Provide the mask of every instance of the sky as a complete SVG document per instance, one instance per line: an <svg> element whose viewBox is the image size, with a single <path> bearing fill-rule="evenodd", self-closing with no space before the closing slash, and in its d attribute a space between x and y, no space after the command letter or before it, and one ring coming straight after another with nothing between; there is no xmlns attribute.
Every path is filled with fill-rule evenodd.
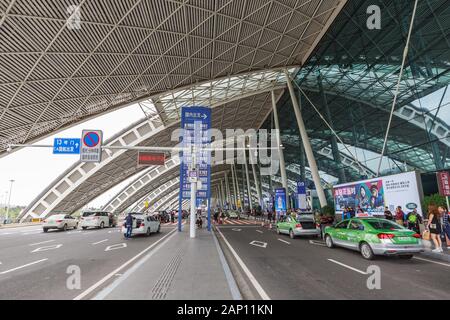
<svg viewBox="0 0 450 320"><path fill-rule="evenodd" d="M11 179L16 180L13 184L11 195L11 205L27 205L45 188L56 178L75 162L79 159L79 155L52 155L52 148L24 148L0 158L0 205L5 205L8 200L6 196L9 192ZM127 127L132 123L144 117L145 116L137 104L101 116L78 125L36 142L35 144L53 144L54 137L76 138L80 138L83 129L98 129L103 130L104 140L106 140L121 130ZM88 205L96 207L104 204L126 183L125 181L107 192L93 201Z"/></svg>

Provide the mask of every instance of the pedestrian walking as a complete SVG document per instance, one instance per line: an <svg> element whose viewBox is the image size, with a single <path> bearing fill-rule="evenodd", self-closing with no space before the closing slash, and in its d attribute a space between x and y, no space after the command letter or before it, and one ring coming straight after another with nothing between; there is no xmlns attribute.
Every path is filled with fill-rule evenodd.
<svg viewBox="0 0 450 320"><path fill-rule="evenodd" d="M441 227L440 214L438 208L434 205L429 205L428 210L428 219L427 228L430 232L431 238L436 248L431 251L439 253L443 252L441 239L442 225Z"/></svg>
<svg viewBox="0 0 450 320"><path fill-rule="evenodd" d="M401 206L397 206L395 214L395 222L400 225L403 226L404 226L404 222L405 216L404 212L402 210Z"/></svg>
<svg viewBox="0 0 450 320"><path fill-rule="evenodd" d="M127 239L127 240L131 238L133 222L133 218L131 214L131 212L130 211L125 219L125 226L126 228L125 239Z"/></svg>
<svg viewBox="0 0 450 320"><path fill-rule="evenodd" d="M445 247L449 248L450 246L450 213L446 207L442 205L438 207L438 210L442 218L443 222L443 231L446 243Z"/></svg>
<svg viewBox="0 0 450 320"><path fill-rule="evenodd" d="M416 232L420 234L420 224L422 223L422 219L420 215L418 213L416 208L412 210L414 211L409 212L406 218L407 228Z"/></svg>

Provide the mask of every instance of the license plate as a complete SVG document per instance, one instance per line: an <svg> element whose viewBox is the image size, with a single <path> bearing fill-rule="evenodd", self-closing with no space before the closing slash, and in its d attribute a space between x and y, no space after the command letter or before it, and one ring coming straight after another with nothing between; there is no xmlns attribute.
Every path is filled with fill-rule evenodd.
<svg viewBox="0 0 450 320"><path fill-rule="evenodd" d="M398 240L401 241L409 241L410 239L410 237L398 237Z"/></svg>

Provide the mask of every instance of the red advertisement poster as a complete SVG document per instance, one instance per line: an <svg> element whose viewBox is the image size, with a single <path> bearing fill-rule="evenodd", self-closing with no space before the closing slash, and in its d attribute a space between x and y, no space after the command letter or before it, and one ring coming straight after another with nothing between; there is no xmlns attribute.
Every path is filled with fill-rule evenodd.
<svg viewBox="0 0 450 320"><path fill-rule="evenodd" d="M446 171L440 171L442 172L437 172L437 178L439 189L439 193L444 196L450 196L450 172Z"/></svg>

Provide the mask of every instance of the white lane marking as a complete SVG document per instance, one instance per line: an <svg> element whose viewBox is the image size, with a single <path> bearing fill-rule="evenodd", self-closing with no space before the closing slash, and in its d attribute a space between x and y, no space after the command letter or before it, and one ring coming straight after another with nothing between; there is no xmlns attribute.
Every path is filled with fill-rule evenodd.
<svg viewBox="0 0 450 320"><path fill-rule="evenodd" d="M232 228L231 230L234 231L239 232L243 229L236 228Z"/></svg>
<svg viewBox="0 0 450 320"><path fill-rule="evenodd" d="M284 243L289 244L291 243L282 239L278 238L278 240Z"/></svg>
<svg viewBox="0 0 450 320"><path fill-rule="evenodd" d="M253 240L255 241L252 241L248 244L255 246L265 248L267 247L267 243L265 242L257 241Z"/></svg>
<svg viewBox="0 0 450 320"><path fill-rule="evenodd" d="M123 248L127 247L127 244L125 243L120 243L118 244L117 244L106 247L104 251L110 251Z"/></svg>
<svg viewBox="0 0 450 320"><path fill-rule="evenodd" d="M417 257L414 256L413 259L424 261L431 262L429 263L434 263L440 265L447 266L445 267L450 267L450 264L445 263L441 262L439 262L423 258Z"/></svg>
<svg viewBox="0 0 450 320"><path fill-rule="evenodd" d="M216 228L217 231L221 236L227 246L249 279L255 288L256 290L263 300L270 300L270 298L262 287L256 279L242 260L237 254L226 238L218 228Z"/></svg>
<svg viewBox="0 0 450 320"><path fill-rule="evenodd" d="M335 260L331 259L326 259L329 261L342 266L349 269L364 275L367 275L367 273L365 272L350 266Z"/></svg>
<svg viewBox="0 0 450 320"><path fill-rule="evenodd" d="M105 239L94 243L91 244L94 245L108 241L108 239Z"/></svg>
<svg viewBox="0 0 450 320"><path fill-rule="evenodd" d="M59 244L55 245L52 245L38 248L30 252L32 253L45 251L57 249L63 246L61 245L63 244Z"/></svg>
<svg viewBox="0 0 450 320"><path fill-rule="evenodd" d="M37 243L29 244L29 246L33 246L37 245L51 242L56 241L54 240L49 240L40 242Z"/></svg>
<svg viewBox="0 0 450 320"><path fill-rule="evenodd" d="M309 240L309 243L315 245L322 246L326 247L326 244L319 242L317 242L313 240Z"/></svg>
<svg viewBox="0 0 450 320"><path fill-rule="evenodd" d="M260 230L256 230L254 231L258 232L262 234L263 232Z"/></svg>
<svg viewBox="0 0 450 320"><path fill-rule="evenodd" d="M80 300L89 294L97 288L116 274L121 270L134 261L151 249L170 235L175 233L174 232L178 229L175 228L166 235L133 257L104 277L96 283L94 284L86 290L74 298L73 300Z"/></svg>
<svg viewBox="0 0 450 320"><path fill-rule="evenodd" d="M32 265L48 260L46 257L45 259L43 259L26 264L18 267L1 272L0 271L0 275L15 271L29 266Z"/></svg>
<svg viewBox="0 0 450 320"><path fill-rule="evenodd" d="M36 234L43 233L42 231L37 231L33 232L21 233L24 235Z"/></svg>

